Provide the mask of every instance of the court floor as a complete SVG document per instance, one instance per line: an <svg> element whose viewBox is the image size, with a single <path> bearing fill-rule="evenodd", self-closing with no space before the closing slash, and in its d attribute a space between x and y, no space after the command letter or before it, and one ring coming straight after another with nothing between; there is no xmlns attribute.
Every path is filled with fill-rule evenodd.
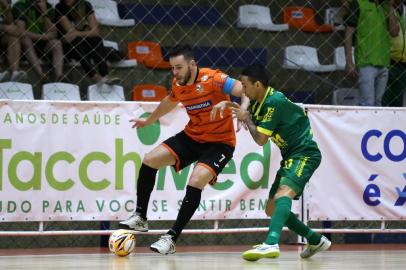
<svg viewBox="0 0 406 270"><path fill-rule="evenodd" d="M77 248L63 249L8 250L0 249L0 269L35 269L84 269L94 270L98 269L121 270L147 269L160 270L199 270L208 269L213 270L220 269L235 270L274 269L288 270L297 269L303 270L338 269L365 270L403 270L406 266L406 245L334 245L330 251L317 254L313 258L305 260L299 258L299 254L302 248L297 246L281 246L281 256L277 259L265 259L255 262L248 262L241 259L240 254L248 246L218 247L179 247L177 253L172 255L160 255L149 251L145 248L138 248L135 253L127 257L121 258L110 253L104 248L89 248L81 249Z"/></svg>

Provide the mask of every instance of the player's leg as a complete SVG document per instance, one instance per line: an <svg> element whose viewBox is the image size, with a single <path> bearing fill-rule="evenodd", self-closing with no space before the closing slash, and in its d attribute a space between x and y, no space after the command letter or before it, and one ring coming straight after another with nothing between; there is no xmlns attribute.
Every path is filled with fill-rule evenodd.
<svg viewBox="0 0 406 270"><path fill-rule="evenodd" d="M280 253L279 248L279 242L282 229L290 215L291 211L292 200L296 195L296 191L289 186L285 185L280 185L277 190L275 196L269 202L268 211L273 210L267 238L262 244L254 246L254 248L247 251L243 253L242 257L247 260L251 261L255 261L262 258L275 258L279 257ZM273 189L275 189L275 185L273 185Z"/></svg>
<svg viewBox="0 0 406 270"><path fill-rule="evenodd" d="M304 251L300 254L302 258L308 258L312 256L317 252L327 250L332 243L325 237L314 231L297 218L297 216L291 211L290 214L285 224L290 230L303 237L307 239L308 244ZM267 215L271 217L274 211L275 207L275 199L269 199L267 203L265 211Z"/></svg>
<svg viewBox="0 0 406 270"><path fill-rule="evenodd" d="M153 190L158 169L164 166L174 165L176 163L176 159L172 152L165 145L159 145L150 152L145 155L140 169L137 184L137 200L136 209L132 216L125 220L119 223L119 227L121 228L139 231L148 231L147 218L147 213L150 197Z"/></svg>
<svg viewBox="0 0 406 270"><path fill-rule="evenodd" d="M175 244L177 240L183 229L190 220L198 207L200 202L202 189L215 176L207 168L200 165L196 165L194 169L190 178L189 183L186 188L186 193L181 205L177 218L172 228L165 235L161 236L159 240L150 246L151 250L163 254L171 254L176 252Z"/></svg>
<svg viewBox="0 0 406 270"><path fill-rule="evenodd" d="M293 188L298 193L295 198L299 198L305 186L314 172L320 164L320 155L315 155L308 158L303 158L293 161L291 167L286 167L281 170L285 170L284 174L289 177L283 177L280 181L280 185L284 184ZM285 224L293 232L306 238L308 243L307 247L305 249L301 254L301 258L307 258L312 256L317 252L326 250L330 247L331 243L327 238L315 232L298 219L294 213L290 212ZM274 198L271 191L270 196L269 205L267 205L266 211L268 215L273 216L273 210L272 203L276 201L277 196L276 193ZM301 168L300 173L296 173L299 172L296 168ZM293 167L295 174L291 174L292 170Z"/></svg>
<svg viewBox="0 0 406 270"><path fill-rule="evenodd" d="M217 178L217 176L232 157L234 148L223 144L205 144L201 145L194 145L200 149L199 152L201 153L189 179L186 189L186 193L181 205L177 218L173 226L166 235L162 236L157 242L151 245L151 249L157 252L164 254L175 253L175 244L183 229L190 220L198 207L201 199L201 192L208 183L214 184Z"/></svg>

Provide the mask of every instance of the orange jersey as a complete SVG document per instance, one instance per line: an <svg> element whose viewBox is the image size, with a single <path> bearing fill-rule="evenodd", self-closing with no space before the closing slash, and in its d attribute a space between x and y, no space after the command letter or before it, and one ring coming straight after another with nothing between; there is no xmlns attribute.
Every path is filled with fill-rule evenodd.
<svg viewBox="0 0 406 270"><path fill-rule="evenodd" d="M223 88L228 76L220 71L206 68L202 68L198 70L198 75L196 81L191 85L182 86L177 84L176 78L173 79L172 86L172 92L170 96L171 101L181 102L185 108L189 116L190 120L184 130L187 135L196 141L201 142L215 142L228 144L234 147L236 143L236 139L231 110L225 110L223 118L219 115L212 121L210 121L210 113L214 105L225 100L230 100L229 94L223 94Z"/></svg>

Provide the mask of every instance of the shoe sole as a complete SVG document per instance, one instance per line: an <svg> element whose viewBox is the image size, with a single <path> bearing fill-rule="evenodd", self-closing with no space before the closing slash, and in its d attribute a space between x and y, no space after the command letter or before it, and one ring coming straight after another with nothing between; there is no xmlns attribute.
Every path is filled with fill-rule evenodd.
<svg viewBox="0 0 406 270"><path fill-rule="evenodd" d="M263 258L268 258L272 259L277 258L280 256L280 252L272 252L270 253L263 254L253 253L245 253L242 255L243 259L247 260L248 261L256 261Z"/></svg>
<svg viewBox="0 0 406 270"><path fill-rule="evenodd" d="M118 227L121 229L124 229L133 231L138 232L148 232L148 229L139 229L133 228L125 224L122 224L120 222Z"/></svg>
<svg viewBox="0 0 406 270"><path fill-rule="evenodd" d="M150 246L150 249L155 252L160 254L165 255L174 254L176 251L173 252L161 253L157 248Z"/></svg>
<svg viewBox="0 0 406 270"><path fill-rule="evenodd" d="M328 250L329 249L331 245L331 241L327 241L329 242L323 242L323 244L314 251L311 255L307 257L302 257L301 255L301 258L306 259L311 257L315 255L316 253Z"/></svg>

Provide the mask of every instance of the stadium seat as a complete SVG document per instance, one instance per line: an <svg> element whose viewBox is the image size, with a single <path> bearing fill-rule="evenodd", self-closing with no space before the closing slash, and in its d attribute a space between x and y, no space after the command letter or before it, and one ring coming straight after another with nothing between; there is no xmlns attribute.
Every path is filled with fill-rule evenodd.
<svg viewBox="0 0 406 270"><path fill-rule="evenodd" d="M33 89L31 84L22 83L18 82L2 82L4 83L0 83L0 99L24 100L33 100L34 98L33 93Z"/></svg>
<svg viewBox="0 0 406 270"><path fill-rule="evenodd" d="M63 83L57 82L59 83L48 83L43 85L42 88L42 98L45 100L74 100L78 101L81 100L80 97L80 93L79 86L77 85L67 83Z"/></svg>
<svg viewBox="0 0 406 270"><path fill-rule="evenodd" d="M284 23L286 23L290 26L301 30L307 32L322 32L320 33L332 32L333 30L332 26L328 25L320 25L316 22L315 17L315 13L313 9L305 7L295 6L290 7L283 8L283 15Z"/></svg>
<svg viewBox="0 0 406 270"><path fill-rule="evenodd" d="M222 13L217 9L215 5L206 5L198 3L184 4L180 5L176 4L167 4L163 5L156 2L150 2L153 4L147 4L147 1L140 2L134 1L123 1L118 5L119 13L122 18L135 19L136 24L153 25L161 24L171 26L177 25L188 26L199 26L212 27L221 25Z"/></svg>
<svg viewBox="0 0 406 270"><path fill-rule="evenodd" d="M266 66L268 58L267 55L267 48L253 48L221 47L194 47L193 49L195 57L200 66L215 67L227 67L231 66L236 67L244 67L250 65L261 65Z"/></svg>
<svg viewBox="0 0 406 270"><path fill-rule="evenodd" d="M93 7L97 21L98 22L103 25L111 26L124 27L134 26L136 24L135 23L134 19L121 19L118 13L117 3L115 1L109 0L89 0Z"/></svg>
<svg viewBox="0 0 406 270"><path fill-rule="evenodd" d="M321 65L319 61L317 52L316 48L311 47L307 46L297 45L292 45L294 46L289 46L285 48L284 53L283 68L288 69L303 69L308 71L321 72L331 72L336 70L336 64L325 65Z"/></svg>
<svg viewBox="0 0 406 270"><path fill-rule="evenodd" d="M337 67L337 70L345 70L346 64L345 55L345 51L343 46L335 48L334 57L334 63ZM355 63L354 56L354 47L352 47L352 59L353 63Z"/></svg>
<svg viewBox="0 0 406 270"><path fill-rule="evenodd" d="M159 43L148 41L134 41L128 43L128 58L137 60L137 62L145 65L146 67L154 69L170 69L169 62L164 60L162 54L161 47Z"/></svg>
<svg viewBox="0 0 406 270"><path fill-rule="evenodd" d="M344 21L342 11L342 9L338 7L333 7L331 8L327 8L325 11L325 22L323 22L327 25L331 25L335 31L345 30Z"/></svg>
<svg viewBox="0 0 406 270"><path fill-rule="evenodd" d="M289 28L288 24L274 24L271 15L269 7L258 5L243 5L239 7L239 16L237 25L242 28L257 28L261 30L268 31L285 31Z"/></svg>
<svg viewBox="0 0 406 270"><path fill-rule="evenodd" d="M89 101L125 101L124 94L124 90L122 86L116 85L110 85L104 84L99 87L98 86L94 84L95 85L90 85L87 90L87 96Z"/></svg>
<svg viewBox="0 0 406 270"><path fill-rule="evenodd" d="M133 59L123 59L123 60L116 62L108 62L108 64L110 67L117 68L129 68L137 66L137 60ZM103 43L104 47L111 47L118 51L119 51L119 47L117 42L107 40L103 40Z"/></svg>
<svg viewBox="0 0 406 270"><path fill-rule="evenodd" d="M137 85L133 87L132 94L133 92L132 99L135 101L160 101L168 95L168 91L165 87L158 85L147 84L143 84L141 85Z"/></svg>
<svg viewBox="0 0 406 270"><path fill-rule="evenodd" d="M335 105L341 105L358 106L359 104L359 98L360 96L359 89L351 88L340 88L333 91L332 104Z"/></svg>

